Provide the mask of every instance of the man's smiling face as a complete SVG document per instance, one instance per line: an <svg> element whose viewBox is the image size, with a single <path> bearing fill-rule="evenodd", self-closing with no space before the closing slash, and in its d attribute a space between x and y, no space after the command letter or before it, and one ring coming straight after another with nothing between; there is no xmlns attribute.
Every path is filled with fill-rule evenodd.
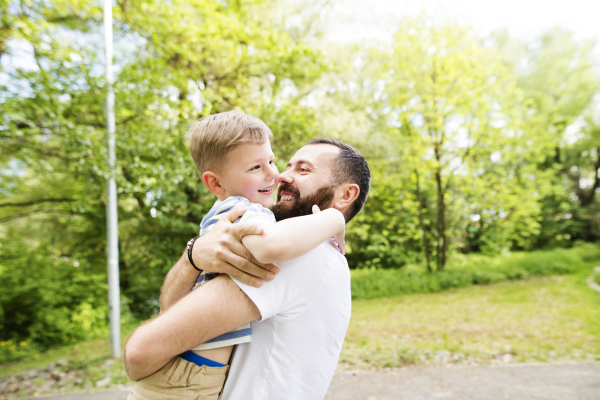
<svg viewBox="0 0 600 400"><path fill-rule="evenodd" d="M332 207L335 191L331 185L333 181L332 170L333 162L339 152L339 148L329 144L316 144L302 147L292 158L288 164L285 171L280 175L278 188L277 203L272 209L278 220L301 215L311 214L312 205L316 204L322 209Z"/></svg>

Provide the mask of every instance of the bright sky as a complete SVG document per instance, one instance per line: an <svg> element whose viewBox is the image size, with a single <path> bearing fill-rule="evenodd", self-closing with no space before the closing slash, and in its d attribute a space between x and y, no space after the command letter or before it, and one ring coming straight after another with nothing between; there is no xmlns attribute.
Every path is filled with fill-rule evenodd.
<svg viewBox="0 0 600 400"><path fill-rule="evenodd" d="M600 42L600 0L504 0L500 1L478 0L332 0L334 19L331 23L328 37L333 40L345 42L363 38L367 39L381 35L385 26L395 19L406 15L415 16L424 14L437 20L444 20L471 25L479 33L484 35L495 29L507 27L511 36L532 39L544 31L555 26L559 26L573 31L579 39L589 39L594 38Z"/></svg>

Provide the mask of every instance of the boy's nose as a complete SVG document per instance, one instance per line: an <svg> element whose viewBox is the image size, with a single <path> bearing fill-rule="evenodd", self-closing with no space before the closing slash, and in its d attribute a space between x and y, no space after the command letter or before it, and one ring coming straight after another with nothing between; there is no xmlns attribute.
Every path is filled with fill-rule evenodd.
<svg viewBox="0 0 600 400"><path fill-rule="evenodd" d="M276 166L273 166L271 169L271 174L268 174L267 179L268 180L273 180L278 181L279 177L279 172Z"/></svg>
<svg viewBox="0 0 600 400"><path fill-rule="evenodd" d="M275 172L266 179L270 181L272 180L276 182L280 181L279 180L279 174L277 171Z"/></svg>

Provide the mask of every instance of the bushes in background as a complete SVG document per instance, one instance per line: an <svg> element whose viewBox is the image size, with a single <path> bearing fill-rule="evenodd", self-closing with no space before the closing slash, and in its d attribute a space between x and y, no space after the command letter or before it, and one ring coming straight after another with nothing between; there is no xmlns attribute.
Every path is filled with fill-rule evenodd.
<svg viewBox="0 0 600 400"><path fill-rule="evenodd" d="M587 245L570 250L560 249L548 251L538 251L523 253L514 253L506 256L456 255L450 259L446 270L429 274L420 266L409 266L399 269L360 269L351 271L352 279L352 299L366 299L386 297L403 294L438 292L444 290L464 287L476 284L488 284L531 277L574 273L586 267L589 262L600 260L600 248L591 245Z"/></svg>
<svg viewBox="0 0 600 400"><path fill-rule="evenodd" d="M75 258L54 253L51 244L43 244L35 252L31 252L23 241L15 240L2 247L3 257L0 261L0 278L2 282L0 293L0 362L4 362L16 360L53 346L70 343L96 335L108 332L107 316L108 312L107 297L107 283L104 275L95 271L85 259Z"/></svg>

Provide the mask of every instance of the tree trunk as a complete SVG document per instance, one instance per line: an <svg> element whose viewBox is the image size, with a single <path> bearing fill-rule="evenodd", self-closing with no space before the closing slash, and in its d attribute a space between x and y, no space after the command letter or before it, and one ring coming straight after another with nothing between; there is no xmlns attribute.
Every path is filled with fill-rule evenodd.
<svg viewBox="0 0 600 400"><path fill-rule="evenodd" d="M416 192L419 203L419 216L420 224L423 234L423 242L426 259L428 272L431 273L433 272L431 267L429 242L427 234L427 228L424 222L424 218L423 211L425 207L424 204L424 200L420 188L420 177L417 169L414 169L416 180Z"/></svg>
<svg viewBox="0 0 600 400"><path fill-rule="evenodd" d="M433 63L433 71L431 76L432 82L432 99L433 117L429 123L427 123L430 136L434 141L433 148L437 162L437 166L435 176L437 187L437 229L438 233L437 244L437 271L443 271L446 261L447 242L446 231L445 208L444 193L445 189L442 183L442 152L445 136L445 126L438 127L438 121L434 116L441 116L437 108L437 95L436 90L437 74L436 60L434 56Z"/></svg>
<svg viewBox="0 0 600 400"><path fill-rule="evenodd" d="M561 163L559 157L556 158L558 162L562 164L562 171L572 182L573 191L579 200L580 207L584 208L590 205L594 202L596 190L600 187L600 177L599 173L600 167L600 148L596 148L598 156L596 161L594 162L593 166L595 174L594 179L594 183L590 189L581 188L580 181L581 176L580 172L572 172L568 166L568 165ZM557 155L559 151L557 148Z"/></svg>
<svg viewBox="0 0 600 400"><path fill-rule="evenodd" d="M594 202L595 194L597 190L600 186L600 177L599 173L600 167L600 147L597 147L596 150L597 155L597 159L593 166L595 174L594 178L594 182L592 186L588 191L586 196L584 195L582 200L580 197L580 204L582 208L590 205Z"/></svg>
<svg viewBox="0 0 600 400"><path fill-rule="evenodd" d="M447 241L446 232L445 209L444 192L442 182L441 167L438 167L435 175L437 186L437 229L438 233L437 246L437 270L440 271L444 269L446 261Z"/></svg>

